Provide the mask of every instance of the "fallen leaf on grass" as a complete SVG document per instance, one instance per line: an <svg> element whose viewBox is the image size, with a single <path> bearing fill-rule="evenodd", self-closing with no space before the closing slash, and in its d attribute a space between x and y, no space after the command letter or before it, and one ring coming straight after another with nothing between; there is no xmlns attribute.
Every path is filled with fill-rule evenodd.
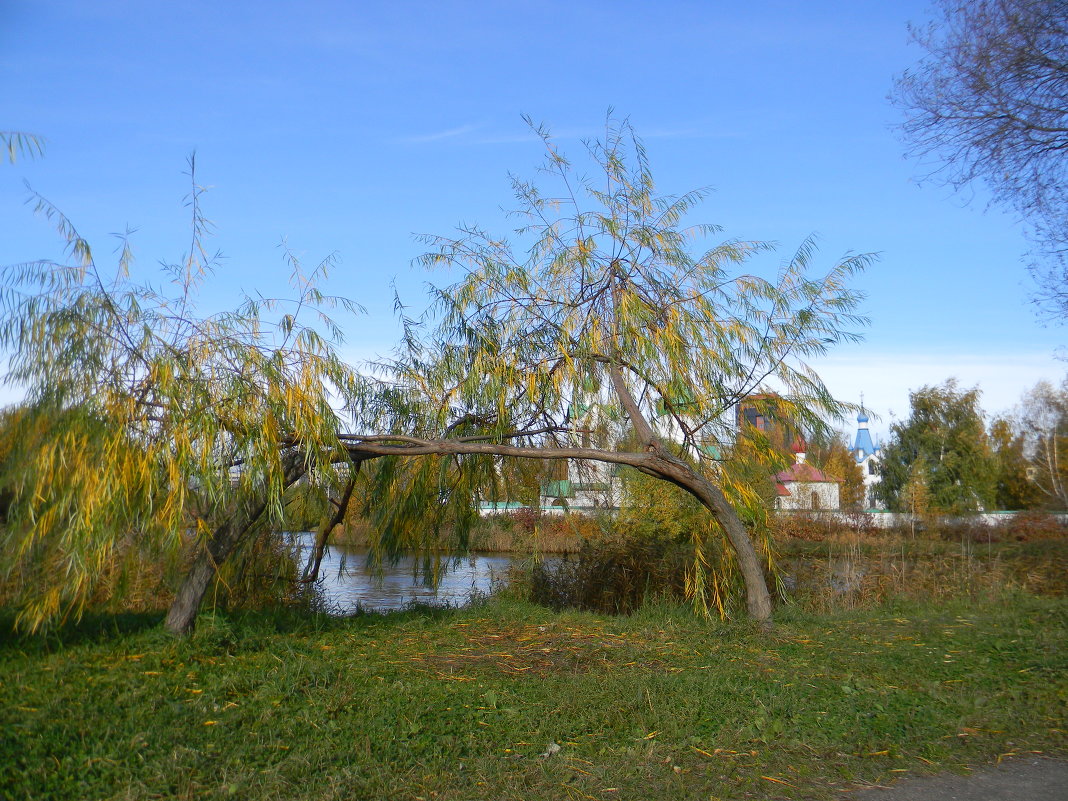
<svg viewBox="0 0 1068 801"><path fill-rule="evenodd" d="M759 778L772 782L790 787L796 789L795 786L784 780L773 777L763 775Z"/></svg>

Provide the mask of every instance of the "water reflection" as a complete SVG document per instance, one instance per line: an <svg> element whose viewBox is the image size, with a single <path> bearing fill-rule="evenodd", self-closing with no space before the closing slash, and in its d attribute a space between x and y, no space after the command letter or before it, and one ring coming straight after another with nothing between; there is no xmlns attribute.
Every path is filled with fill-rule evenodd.
<svg viewBox="0 0 1068 801"><path fill-rule="evenodd" d="M395 565L384 565L380 575L367 568L367 549L332 546L324 556L320 570L321 586L327 608L345 614L357 609L394 610L403 608L414 601L440 605L463 605L473 594L489 592L496 583L505 581L513 559L509 553L485 553L459 559L443 559L442 563L448 567L435 587L426 587L415 574L416 558L404 557ZM308 531L296 535L299 547L298 564L302 566L315 537Z"/></svg>

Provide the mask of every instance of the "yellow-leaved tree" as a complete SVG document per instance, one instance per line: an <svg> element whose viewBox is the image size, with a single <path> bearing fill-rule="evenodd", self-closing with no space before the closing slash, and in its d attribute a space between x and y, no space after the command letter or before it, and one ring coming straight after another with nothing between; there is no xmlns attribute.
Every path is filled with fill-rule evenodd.
<svg viewBox="0 0 1068 801"><path fill-rule="evenodd" d="M318 290L330 260L308 275L293 258L293 300L250 299L231 313L203 314L195 307L196 290L211 271L196 181L191 196L193 243L185 259L169 269L174 291L166 294L128 279L130 251L123 247L114 278L99 269L89 245L54 207L38 197L38 210L54 222L67 244L70 264L41 262L7 268L0 286L0 342L10 355L8 378L27 388L26 400L0 432L0 496L6 501L0 571L21 589L21 623L32 629L83 607L114 555L133 549L175 554L191 541L194 548L165 625L176 634L191 631L204 594L221 566L282 519L285 489L304 477L339 501L323 521L305 577L311 579L356 477L375 533L374 558L417 550L428 556L450 534L461 545L482 497L498 494L502 459L580 460L629 466L690 493L707 517L695 536L691 594L702 605L707 585L728 586L716 571L739 574L749 616L767 621L772 609L765 576L772 554L765 539L754 543L737 509L754 508L753 460L781 458L760 436L736 446L733 413L742 400L758 395L765 416L814 432L848 408L835 401L806 361L855 336L857 294L847 282L870 258L851 255L815 277L808 274L813 248L807 241L770 281L743 271L746 260L766 244L734 240L698 249L717 227L684 225L701 192L674 197L657 194L644 148L627 124L609 119L605 139L587 145L598 175L583 180L542 129L553 192L515 180L522 221L515 246L474 227L447 238L432 237L425 264L461 269L461 281L434 293L434 305L424 320L405 320L403 345L379 382L361 375L336 355L341 334L325 314L332 304L354 305ZM616 420L614 441L606 440L597 420ZM326 336L303 322L307 314L320 315ZM731 454L745 452L746 470L735 469ZM709 562L711 546L725 558Z"/></svg>
<svg viewBox="0 0 1068 801"><path fill-rule="evenodd" d="M753 493L752 486L733 475L722 443L734 443L734 408L746 397L761 394L770 415L809 431L825 430L825 418L844 412L805 360L824 354L836 342L855 339L857 294L847 283L870 257L851 255L815 277L808 274L813 248L807 241L770 281L743 271L746 260L766 244L736 239L703 247L701 242L720 233L716 226L685 224L702 192L673 197L657 194L644 147L627 123L609 119L604 140L586 143L594 172L585 179L541 127L551 188L513 178L520 222L514 243L476 227L464 227L455 236L427 238L432 248L422 263L463 272L458 284L435 291L436 303L424 320L406 321L405 348L388 368L414 414L395 422L395 433L345 437L352 458L387 455L401 459L376 497L388 497L398 486L408 508L438 508L464 486L476 492L479 482L460 480L466 469L489 476L493 458L573 459L628 466L682 489L697 500L707 521L696 536L691 586L699 603L709 579L705 551L713 538L724 538L733 568L741 575L749 616L766 621L772 609L765 576L771 554L766 542L754 543L736 508L737 499ZM616 442L599 445L587 435L599 419L622 421ZM409 458L422 454L447 455L451 473L430 472ZM767 442L747 450L774 458ZM379 507L399 525L396 505Z"/></svg>
<svg viewBox="0 0 1068 801"><path fill-rule="evenodd" d="M344 485L352 471L339 439L338 405L358 402L363 381L336 353L337 329L325 338L302 321L315 313L330 328L325 311L337 303L353 308L353 303L324 296L317 286L332 262L328 259L309 273L292 257L292 299L248 298L236 310L206 315L197 307L197 291L215 266L203 243L208 226L190 159L192 247L181 261L167 267L168 293L130 279L131 249L124 239L115 268L105 272L71 221L45 199L36 195L36 210L53 223L66 243L68 263L43 261L6 267L0 283L0 343L10 356L6 379L26 389L25 401L9 412L0 433L5 524L0 531L0 575L18 596L20 625L30 630L83 609L102 576L132 552L176 560L191 546L190 567L179 587L167 624L176 633L190 630L201 600L218 567L281 518L283 491L303 476L325 486Z"/></svg>

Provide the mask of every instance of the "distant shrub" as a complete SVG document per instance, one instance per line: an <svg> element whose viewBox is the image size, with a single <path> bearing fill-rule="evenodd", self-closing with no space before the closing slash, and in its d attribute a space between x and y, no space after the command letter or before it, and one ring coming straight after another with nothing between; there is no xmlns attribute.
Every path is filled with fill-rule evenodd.
<svg viewBox="0 0 1068 801"><path fill-rule="evenodd" d="M878 529L876 528L873 515L869 513L861 511L849 511L844 514L844 524L852 533L869 536L878 533Z"/></svg>
<svg viewBox="0 0 1068 801"><path fill-rule="evenodd" d="M1004 535L1006 539L1024 542L1042 540L1059 539L1068 537L1068 525L1055 515L1035 512L1016 513L1004 527Z"/></svg>
<svg viewBox="0 0 1068 801"><path fill-rule="evenodd" d="M833 535L848 527L836 519L830 519L803 512L779 512L772 517L771 526L773 535L782 538L803 540L817 542L823 542Z"/></svg>
<svg viewBox="0 0 1068 801"><path fill-rule="evenodd" d="M987 544L1001 541L999 528L985 522L982 518L975 517L973 518L944 518L938 521L934 528L934 533L943 541Z"/></svg>
<svg viewBox="0 0 1068 801"><path fill-rule="evenodd" d="M578 513L562 514L547 514L531 509L518 509L503 513L486 516L477 523L471 535L471 546L473 550L492 551L509 551L519 553L565 553L579 551L584 541L604 538L606 529L601 518Z"/></svg>
<svg viewBox="0 0 1068 801"><path fill-rule="evenodd" d="M601 539L606 535L606 531L599 518L583 514L560 515L542 516L542 537L549 541L576 541L580 543Z"/></svg>
<svg viewBox="0 0 1068 801"><path fill-rule="evenodd" d="M542 518L542 514L538 510L527 508L510 511L498 516L504 528L509 529L515 529L524 534L532 534L535 530Z"/></svg>

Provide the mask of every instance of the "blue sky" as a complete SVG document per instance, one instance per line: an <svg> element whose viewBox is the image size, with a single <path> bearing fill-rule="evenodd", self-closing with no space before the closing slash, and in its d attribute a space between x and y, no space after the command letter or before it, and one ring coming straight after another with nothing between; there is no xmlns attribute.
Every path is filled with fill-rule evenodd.
<svg viewBox="0 0 1068 801"><path fill-rule="evenodd" d="M244 291L278 292L287 278L278 245L283 238L311 264L336 251L341 260L328 289L361 301L369 315L349 324L348 348L355 358L388 351L395 339L391 281L414 308L422 305L424 274L410 263L422 251L414 233L448 233L461 221L507 231L508 171L530 177L541 160L540 146L521 121L522 113L549 124L565 150L578 155L582 138L598 135L609 107L630 119L647 145L661 191L674 194L705 185L715 189L696 217L725 226L725 236L777 241L785 258L810 233L820 237L820 263L828 266L848 251L880 253L880 261L858 280L871 321L864 344L841 349L817 365L836 394L855 402L863 391L879 433L908 412L907 391L954 376L983 389L987 412L1004 411L1038 378L1059 379L1066 365L1054 357L1066 329L1041 327L1028 302L1030 283L1020 259L1026 245L1012 216L989 208L981 186L969 201L935 185L919 185L924 166L905 159L891 126L898 114L886 99L894 77L920 56L907 40L906 22L926 19L925 2L661 2L192 2L4 0L0 4L0 129L32 131L48 138L46 158L0 168L0 264L59 255L53 232L25 206L24 180L64 210L107 262L111 232L134 226L139 268L146 275L187 247L185 159L196 150L199 181L212 187L204 202L226 261L210 287L208 302L227 307Z"/></svg>

